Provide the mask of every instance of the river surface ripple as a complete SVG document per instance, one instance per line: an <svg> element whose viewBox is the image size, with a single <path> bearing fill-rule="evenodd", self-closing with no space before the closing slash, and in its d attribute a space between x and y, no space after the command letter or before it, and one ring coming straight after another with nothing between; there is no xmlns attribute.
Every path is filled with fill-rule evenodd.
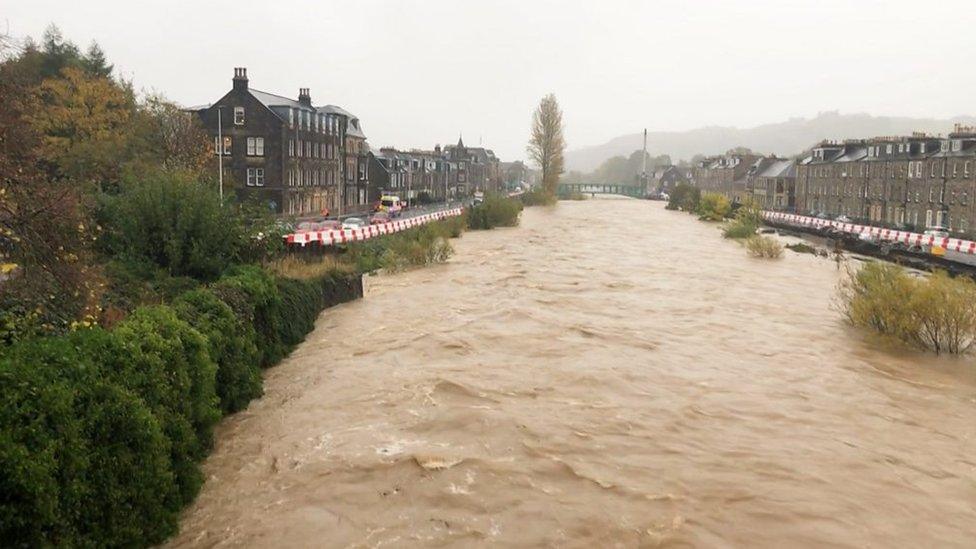
<svg viewBox="0 0 976 549"><path fill-rule="evenodd" d="M353 547L460 546L680 547L973 547L976 539L976 377L974 363L887 348L843 324L833 304L838 273L834 262L788 251L781 261L754 260L712 226L646 201L592 200L526 210L521 228L469 233L455 243L457 254L448 264L391 276L368 277L366 299L327 310L306 342L279 366L266 372L266 396L219 426L216 449L206 463L207 482L196 503L186 512L173 546Z"/></svg>

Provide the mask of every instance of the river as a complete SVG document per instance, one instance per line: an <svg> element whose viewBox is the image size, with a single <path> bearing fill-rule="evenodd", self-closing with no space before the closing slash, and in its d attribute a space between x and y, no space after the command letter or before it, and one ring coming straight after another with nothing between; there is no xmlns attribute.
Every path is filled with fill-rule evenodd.
<svg viewBox="0 0 976 549"><path fill-rule="evenodd" d="M971 359L953 359L889 348L844 324L833 303L839 268L831 260L789 252L779 261L752 260L738 244L722 239L716 227L643 200L591 200L525 210L520 228L468 233L454 243L458 253L446 264L395 275L368 277L366 298L323 312L313 333L286 361L266 373L265 397L220 424L203 491L184 517L173 547L247 546L282 547L520 546L613 547L972 547L976 539L976 367Z"/></svg>

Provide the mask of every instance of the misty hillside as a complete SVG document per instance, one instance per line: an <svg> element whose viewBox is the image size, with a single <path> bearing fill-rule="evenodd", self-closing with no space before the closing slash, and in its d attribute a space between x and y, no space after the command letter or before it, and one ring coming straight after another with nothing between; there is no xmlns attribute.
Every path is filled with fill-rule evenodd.
<svg viewBox="0 0 976 549"><path fill-rule="evenodd" d="M828 112L809 119L796 118L780 123L769 124L746 129L727 127L707 127L681 132L648 132L648 152L652 155L669 154L674 162L690 158L696 154L720 154L739 145L759 152L787 156L799 153L822 139L841 139L910 134L913 130L934 133L948 133L956 122L971 125L976 123L976 117L966 116L940 120L934 119L874 116L863 114L843 114ZM606 159L619 155L628 155L642 146L642 135L637 132L615 138L601 145L566 151L566 169L587 172L594 170Z"/></svg>

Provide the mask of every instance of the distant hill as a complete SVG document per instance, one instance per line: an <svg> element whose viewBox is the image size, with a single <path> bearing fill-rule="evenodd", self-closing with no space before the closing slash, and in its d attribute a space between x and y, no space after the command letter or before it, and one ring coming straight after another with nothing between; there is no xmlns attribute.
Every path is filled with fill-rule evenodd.
<svg viewBox="0 0 976 549"><path fill-rule="evenodd" d="M844 139L894 135L907 135L916 130L936 134L950 132L956 122L976 126L976 117L962 116L944 120L919 118L873 116L866 114L843 114L828 111L813 118L794 118L785 122L763 125L746 129L727 127L707 127L681 132L648 132L648 153L652 155L669 154L674 162L691 158L697 154L720 154L739 146L746 147L760 153L774 153L781 156L790 156L801 152L822 139ZM628 156L643 145L641 132L614 138L605 144L568 151L566 155L566 169L590 172L607 159L619 155Z"/></svg>

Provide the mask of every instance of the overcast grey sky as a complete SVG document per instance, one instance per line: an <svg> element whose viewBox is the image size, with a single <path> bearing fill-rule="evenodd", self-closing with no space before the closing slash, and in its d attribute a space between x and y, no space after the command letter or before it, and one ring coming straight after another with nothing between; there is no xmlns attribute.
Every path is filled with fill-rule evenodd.
<svg viewBox="0 0 976 549"><path fill-rule="evenodd" d="M229 89L234 66L247 66L252 87L295 97L299 87L309 87L315 104L336 103L359 115L372 146L425 147L456 140L461 131L467 144L485 143L506 160L524 157L530 114L542 95L553 91L563 107L570 149L594 144L647 127L653 130L682 130L708 125L752 126L830 110L893 115L945 117L976 112L976 4L975 0L663 1L388 1L370 0L262 2L245 1L0 0L0 19L14 36L39 36L50 22L58 25L66 37L82 45L97 40L121 74L184 105L212 102Z"/></svg>

